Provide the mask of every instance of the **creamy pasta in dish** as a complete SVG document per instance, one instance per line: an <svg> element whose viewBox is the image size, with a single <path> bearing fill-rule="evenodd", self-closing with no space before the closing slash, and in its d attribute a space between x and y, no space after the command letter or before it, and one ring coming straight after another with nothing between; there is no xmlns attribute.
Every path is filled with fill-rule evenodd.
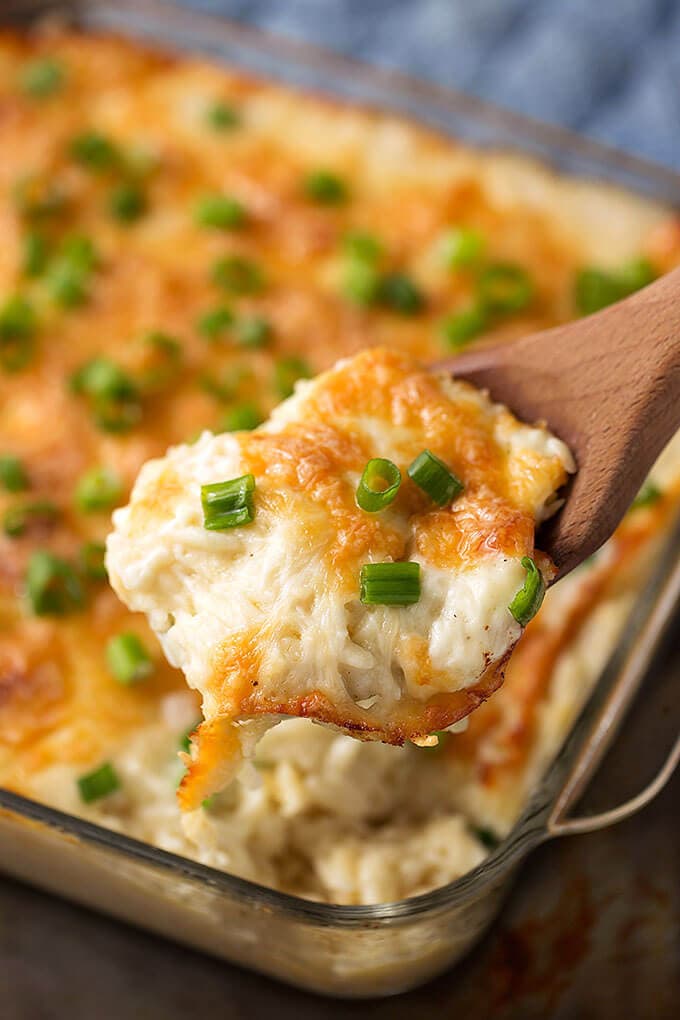
<svg viewBox="0 0 680 1020"><path fill-rule="evenodd" d="M191 686L201 692L204 718L193 742L197 751L179 790L182 805L195 808L234 777L246 750L278 716L300 716L331 723L356 736L400 744L406 739L419 741L460 721L497 687L511 649L540 606L550 562L534 563L534 529L556 504L556 492L574 466L568 448L543 428L524 425L469 384L428 372L408 358L385 349L371 349L306 382L256 431L204 436L195 444L176 448L143 468L128 507L115 512L107 559L109 580L130 609L145 611L170 661L183 669Z"/></svg>
<svg viewBox="0 0 680 1020"><path fill-rule="evenodd" d="M127 503L141 466L179 444L182 472L215 449L230 457L294 427L280 418L252 434L295 385L366 349L398 364L427 363L473 343L501 342L601 308L680 262L680 225L667 209L600 184L571 180L520 157L471 149L395 117L323 100L192 58L170 56L112 36L87 35L53 27L33 34L0 33L0 775L2 787L223 870L293 893L335 903L370 903L408 897L450 881L474 866L509 829L594 683L679 501L680 452L671 446L610 543L589 562L553 587L512 653L502 688L431 747L362 742L305 718L288 719L264 734L240 778L181 818L176 799L190 740L201 718L199 701L164 655L144 615L126 610L107 581L104 547L114 509ZM407 468L427 448L465 485L466 465L428 437L402 453L375 435L348 471L355 490L370 459L390 459L403 476L395 502L377 515L386 525L415 485ZM247 465L230 476L196 475L201 486L254 474L255 529L268 483ZM354 570L351 590L358 619L417 613L417 606L362 608ZM557 473L516 499L536 514L560 482ZM362 703L367 666L359 634L350 690ZM414 546L426 598L436 553ZM501 607L527 578L514 557ZM504 615L493 655L515 640L513 617ZM314 382L277 413L295 415L314 394ZM238 598L257 583L244 567ZM210 532L210 539L237 542L234 532ZM533 530L521 550L545 570L532 551ZM377 400L377 388L364 394L365 408Z"/></svg>

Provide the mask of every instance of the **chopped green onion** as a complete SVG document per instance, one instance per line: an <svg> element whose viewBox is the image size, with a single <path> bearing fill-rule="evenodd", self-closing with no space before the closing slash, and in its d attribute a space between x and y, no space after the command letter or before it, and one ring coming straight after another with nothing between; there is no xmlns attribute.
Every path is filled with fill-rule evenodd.
<svg viewBox="0 0 680 1020"><path fill-rule="evenodd" d="M580 271L576 278L574 296L577 311L582 315L592 314L620 300L623 294L619 281L611 274L595 268L587 268Z"/></svg>
<svg viewBox="0 0 680 1020"><path fill-rule="evenodd" d="M136 388L132 380L116 363L105 357L97 357L82 365L71 377L70 384L74 393L110 399L119 399L131 397L136 395Z"/></svg>
<svg viewBox="0 0 680 1020"><path fill-rule="evenodd" d="M655 504L662 498L663 494L662 490L650 479L645 482L630 507L631 510L638 509L651 506Z"/></svg>
<svg viewBox="0 0 680 1020"><path fill-rule="evenodd" d="M60 258L51 267L48 276L48 287L53 300L59 305L65 308L74 308L84 303L87 299L87 279L81 270L71 262Z"/></svg>
<svg viewBox="0 0 680 1020"><path fill-rule="evenodd" d="M23 246L22 269L25 276L32 277L37 277L41 275L46 268L48 257L48 245L45 236L35 231L31 231L23 238Z"/></svg>
<svg viewBox="0 0 680 1020"><path fill-rule="evenodd" d="M349 300L359 305L370 305L378 299L380 293L381 279L379 271L371 262L362 259L354 258L348 261L345 267L342 285L343 292Z"/></svg>
<svg viewBox="0 0 680 1020"><path fill-rule="evenodd" d="M304 190L307 197L321 204L334 205L344 203L348 197L348 190L346 184L339 176L328 170L318 170L307 175L304 181Z"/></svg>
<svg viewBox="0 0 680 1020"><path fill-rule="evenodd" d="M417 313L423 308L425 301L422 293L410 277L403 273L395 272L384 275L380 281L377 295L380 302L391 310L402 315L412 315Z"/></svg>
<svg viewBox="0 0 680 1020"><path fill-rule="evenodd" d="M299 379L311 377L311 370L305 359L295 356L280 358L274 365L274 385L279 398L285 399L293 394L295 384Z"/></svg>
<svg viewBox="0 0 680 1020"><path fill-rule="evenodd" d="M366 564L361 568L360 579L360 601L365 604L405 606L417 603L420 597L420 564L416 562L387 562Z"/></svg>
<svg viewBox="0 0 680 1020"><path fill-rule="evenodd" d="M204 515L204 527L208 530L222 530L250 523L255 519L254 501L255 481L253 474L247 474L238 478L222 482L201 486L201 497Z"/></svg>
<svg viewBox="0 0 680 1020"><path fill-rule="evenodd" d="M546 587L541 573L533 560L526 556L521 559L521 564L526 572L525 580L522 588L517 592L508 608L515 620L522 626L526 626L539 610L544 598Z"/></svg>
<svg viewBox="0 0 680 1020"><path fill-rule="evenodd" d="M236 108L222 101L216 101L207 108L205 118L208 126L217 131L228 131L240 126L241 120L240 116Z"/></svg>
<svg viewBox="0 0 680 1020"><path fill-rule="evenodd" d="M447 349L455 351L463 348L484 331L488 324L488 317L484 309L477 303L468 308L446 317L440 325L442 339Z"/></svg>
<svg viewBox="0 0 680 1020"><path fill-rule="evenodd" d="M142 389L147 392L157 392L163 389L177 376L182 360L182 346L177 339L161 331L154 330L143 335L141 342L145 349L144 367L139 375L139 383Z"/></svg>
<svg viewBox="0 0 680 1020"><path fill-rule="evenodd" d="M97 172L106 171L118 165L121 157L117 145L106 136L96 131L87 131L75 137L71 140L69 151L72 159L84 167Z"/></svg>
<svg viewBox="0 0 680 1020"><path fill-rule="evenodd" d="M141 218L147 209L147 201L145 193L137 184L123 183L114 188L109 197L108 204L109 211L112 217L123 223L131 223Z"/></svg>
<svg viewBox="0 0 680 1020"><path fill-rule="evenodd" d="M0 458L0 484L7 492L17 492L26 490L29 486L29 481L25 470L21 462L17 457L9 455L2 455Z"/></svg>
<svg viewBox="0 0 680 1020"><path fill-rule="evenodd" d="M110 762L106 762L98 768L78 778L77 783L81 798L84 803L90 803L109 795L120 789L121 784L113 766Z"/></svg>
<svg viewBox="0 0 680 1020"><path fill-rule="evenodd" d="M425 449L416 457L407 470L409 476L419 488L427 494L437 505L442 506L450 504L454 498L460 494L464 488L463 484L444 462L429 450Z"/></svg>
<svg viewBox="0 0 680 1020"><path fill-rule="evenodd" d="M212 276L214 282L228 292L238 294L252 294L260 291L264 284L263 274L258 265L251 260L237 255L231 255L218 260L213 267Z"/></svg>
<svg viewBox="0 0 680 1020"><path fill-rule="evenodd" d="M451 269L466 268L477 264L484 252L485 246L485 239L479 231L469 228L454 228L445 234L441 242L441 254L443 262Z"/></svg>
<svg viewBox="0 0 680 1020"><path fill-rule="evenodd" d="M241 227L247 222L247 214L244 205L232 197L224 195L204 195L196 205L194 216L196 224L200 226L221 229L233 230Z"/></svg>
<svg viewBox="0 0 680 1020"><path fill-rule="evenodd" d="M81 571L86 578L97 581L107 580L108 574L105 564L105 558L106 548L104 543L95 541L90 541L83 544L79 553L79 564Z"/></svg>
<svg viewBox="0 0 680 1020"><path fill-rule="evenodd" d="M524 310L530 303L534 294L534 288L530 277L525 269L512 263L495 263L487 266L480 274L477 281L478 298L482 307L491 314L507 314Z"/></svg>
<svg viewBox="0 0 680 1020"><path fill-rule="evenodd" d="M358 231L354 231L347 234L343 239L343 246L346 253L350 258L370 263L374 263L378 261L382 254L382 246L378 240L372 235Z"/></svg>
<svg viewBox="0 0 680 1020"><path fill-rule="evenodd" d="M227 411L222 420L222 431L249 431L259 426L262 422L263 418L259 410L255 404L248 402L236 406Z"/></svg>
<svg viewBox="0 0 680 1020"><path fill-rule="evenodd" d="M398 467L390 460L383 458L373 458L367 462L361 477L356 493L356 502L361 509L373 513L383 510L395 499L401 484L401 474Z"/></svg>
<svg viewBox="0 0 680 1020"><path fill-rule="evenodd" d="M19 371L25 367L31 359L34 348L34 336L36 328L36 317L32 306L27 299L20 295L16 295L7 299L0 309L0 367L9 372Z"/></svg>
<svg viewBox="0 0 680 1020"><path fill-rule="evenodd" d="M270 340L272 336L272 327L270 322L266 318L259 316L253 316L251 317L242 319L237 322L235 331L237 340L240 346L252 349L257 349L265 346Z"/></svg>
<svg viewBox="0 0 680 1020"><path fill-rule="evenodd" d="M7 510L3 519L3 529L6 535L13 538L19 537L25 533L27 529L32 528L37 525L42 528L49 527L56 519L58 515L58 508L49 500L37 500L32 502L13 507Z"/></svg>
<svg viewBox="0 0 680 1020"><path fill-rule="evenodd" d="M206 312L200 317L197 323L197 329L207 340L214 341L219 338L230 329L234 322L234 317L232 312L226 306L220 306Z"/></svg>
<svg viewBox="0 0 680 1020"><path fill-rule="evenodd" d="M75 571L69 563L44 550L38 550L33 553L29 561L26 576L26 592L33 611L37 615L62 615L83 605L84 598L81 583Z"/></svg>
<svg viewBox="0 0 680 1020"><path fill-rule="evenodd" d="M626 264L618 271L607 271L592 267L586 267L578 273L575 282L574 298L577 310L582 315L592 314L618 301L653 282L657 275L655 269L647 259L639 258Z"/></svg>
<svg viewBox="0 0 680 1020"><path fill-rule="evenodd" d="M104 357L98 357L86 363L72 375L70 382L73 392L87 396L92 405L96 424L105 431L118 432L126 431L139 421L141 414L141 406L137 387L133 380L114 362Z"/></svg>
<svg viewBox="0 0 680 1020"><path fill-rule="evenodd" d="M21 85L23 92L34 98L42 99L51 96L61 89L65 79L63 66L53 59L46 58L32 61L25 66L21 75Z"/></svg>
<svg viewBox="0 0 680 1020"><path fill-rule="evenodd" d="M88 471L78 482L75 492L75 498L78 508L85 513L109 510L119 502L123 493L123 489L121 481L115 473L106 467L96 467Z"/></svg>
<svg viewBox="0 0 680 1020"><path fill-rule="evenodd" d="M153 662L142 642L137 635L131 632L126 632L111 638L106 647L106 658L108 667L111 673L118 682L125 685L132 685L148 677L153 671Z"/></svg>
<svg viewBox="0 0 680 1020"><path fill-rule="evenodd" d="M482 827L473 827L472 831L477 840L488 850L493 850L499 845L500 841L499 839L490 829Z"/></svg>
<svg viewBox="0 0 680 1020"><path fill-rule="evenodd" d="M652 283L657 277L657 273L654 267L648 259L641 257L630 261L622 266L618 274L620 283L625 295L629 295Z"/></svg>
<svg viewBox="0 0 680 1020"><path fill-rule="evenodd" d="M84 274L91 272L98 266L99 258L93 242L87 235L79 234L73 234L65 239L60 249L60 257L66 260L73 266Z"/></svg>

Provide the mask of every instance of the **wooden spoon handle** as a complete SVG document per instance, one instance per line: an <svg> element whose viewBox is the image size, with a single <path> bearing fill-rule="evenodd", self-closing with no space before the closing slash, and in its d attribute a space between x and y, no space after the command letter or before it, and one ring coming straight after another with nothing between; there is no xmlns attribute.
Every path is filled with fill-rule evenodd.
<svg viewBox="0 0 680 1020"><path fill-rule="evenodd" d="M505 403L525 421L543 421L570 446L577 460L578 472L571 483L563 511L541 531L541 545L553 558L562 574L569 571L608 539L630 504L659 453L680 425L680 268L676 270L621 303L573 323L523 338L515 343L471 352L444 364L455 374L489 390L493 398Z"/></svg>

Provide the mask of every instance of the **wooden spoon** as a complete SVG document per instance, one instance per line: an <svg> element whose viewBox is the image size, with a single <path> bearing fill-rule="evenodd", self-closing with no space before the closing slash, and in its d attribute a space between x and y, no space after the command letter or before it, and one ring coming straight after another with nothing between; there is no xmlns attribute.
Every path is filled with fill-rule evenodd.
<svg viewBox="0 0 680 1020"><path fill-rule="evenodd" d="M538 545L552 557L561 576L571 570L597 549L610 536L629 507L659 453L680 425L680 268L623 301L587 318L525 337L510 344L485 348L446 361L440 366L486 390L526 422L542 421L571 447L579 469L566 490L566 503L559 513L541 529Z"/></svg>

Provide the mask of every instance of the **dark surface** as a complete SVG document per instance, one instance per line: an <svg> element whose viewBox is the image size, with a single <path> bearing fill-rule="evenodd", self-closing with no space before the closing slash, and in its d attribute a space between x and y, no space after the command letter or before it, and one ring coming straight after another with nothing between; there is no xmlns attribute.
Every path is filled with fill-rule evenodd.
<svg viewBox="0 0 680 1020"><path fill-rule="evenodd" d="M603 832L558 841L538 849L529 859L501 917L479 947L454 970L420 990L387 1000L366 1002L333 1001L312 996L152 937L12 882L0 879L0 1017L4 1020L187 1020L189 1016L291 1020L351 1017L355 1020L422 1020L424 1007L435 1018L522 1020L549 1018L588 1020L670 1020L680 1015L680 846L677 810L680 774L642 814ZM680 659L676 632L655 682L649 684L613 753L607 758L585 806L589 810L601 810L634 793L651 777L676 726Z"/></svg>

